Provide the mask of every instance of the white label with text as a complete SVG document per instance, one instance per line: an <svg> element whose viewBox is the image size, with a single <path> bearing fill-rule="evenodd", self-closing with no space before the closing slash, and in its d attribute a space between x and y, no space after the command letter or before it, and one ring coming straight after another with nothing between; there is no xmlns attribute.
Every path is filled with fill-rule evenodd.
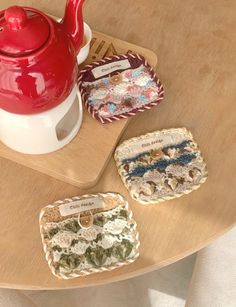
<svg viewBox="0 0 236 307"><path fill-rule="evenodd" d="M97 197L95 197L91 198L83 199L79 200L64 204L59 206L59 209L61 216L66 216L87 211L94 209L104 208L103 207L103 205L104 203L102 199Z"/></svg>
<svg viewBox="0 0 236 307"><path fill-rule="evenodd" d="M94 76L96 79L106 75L108 75L113 72L119 70L124 70L130 68L132 68L131 67L130 63L128 59L124 60L114 62L100 66L97 67L92 70L92 72Z"/></svg>
<svg viewBox="0 0 236 307"><path fill-rule="evenodd" d="M162 135L160 134L159 136L155 135L151 135L146 137L145 139L141 139L136 142L125 147L122 151L126 158L130 158L134 155L148 151L155 149L159 149L173 144L179 143L185 140L185 138L183 135L177 134L173 136L171 135L166 135L168 134Z"/></svg>

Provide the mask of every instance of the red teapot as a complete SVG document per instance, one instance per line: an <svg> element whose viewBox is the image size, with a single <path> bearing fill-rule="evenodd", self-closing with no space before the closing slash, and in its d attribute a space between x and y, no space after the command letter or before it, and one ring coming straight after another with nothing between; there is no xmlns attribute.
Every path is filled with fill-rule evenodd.
<svg viewBox="0 0 236 307"><path fill-rule="evenodd" d="M35 9L26 7L14 6L0 12L0 108L8 112L18 114L34 114L46 111L55 107L65 100L69 95L76 83L77 73L76 57L81 47L83 39L83 28L82 7L84 0L68 0L64 17L61 22L57 22L45 14Z"/></svg>

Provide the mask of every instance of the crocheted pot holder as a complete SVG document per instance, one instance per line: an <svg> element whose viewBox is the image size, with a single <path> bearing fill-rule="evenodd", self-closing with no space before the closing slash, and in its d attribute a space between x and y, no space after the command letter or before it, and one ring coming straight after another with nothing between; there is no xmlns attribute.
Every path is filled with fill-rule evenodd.
<svg viewBox="0 0 236 307"><path fill-rule="evenodd" d="M69 279L94 273L112 270L131 263L139 256L139 241L136 222L132 219L132 214L124 197L116 193L101 193L97 194L92 194L59 201L42 209L40 215L40 230L46 259L53 274L59 278Z"/></svg>
<svg viewBox="0 0 236 307"><path fill-rule="evenodd" d="M199 149L197 145L194 141L191 133L186 128L177 128L157 131L133 138L124 142L116 149L115 158L120 176L131 195L135 200L142 204L149 204L156 203L178 197L188 193L198 188L206 180L207 176L206 164L204 162Z"/></svg>
<svg viewBox="0 0 236 307"><path fill-rule="evenodd" d="M160 103L163 98L164 94L163 86L154 71L145 58L138 54L129 53L125 55L107 57L99 61L86 66L79 74L78 83L82 98L89 113L103 124L129 117L152 107Z"/></svg>

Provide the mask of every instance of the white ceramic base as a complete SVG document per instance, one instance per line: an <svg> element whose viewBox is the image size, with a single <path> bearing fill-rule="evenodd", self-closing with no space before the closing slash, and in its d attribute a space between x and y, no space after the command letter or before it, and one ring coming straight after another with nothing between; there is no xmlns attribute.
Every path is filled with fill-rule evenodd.
<svg viewBox="0 0 236 307"><path fill-rule="evenodd" d="M32 115L20 115L7 112L1 109L0 112L0 140L6 145L16 151L27 154L46 154L57 150L63 147L71 141L77 134L81 126L83 114L83 112L81 96L78 90L77 86L75 86L71 93L65 101L51 110Z"/></svg>

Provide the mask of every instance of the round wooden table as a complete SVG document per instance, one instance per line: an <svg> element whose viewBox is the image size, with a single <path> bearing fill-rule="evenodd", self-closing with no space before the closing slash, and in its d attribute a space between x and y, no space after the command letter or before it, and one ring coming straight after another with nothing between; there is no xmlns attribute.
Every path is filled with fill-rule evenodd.
<svg viewBox="0 0 236 307"><path fill-rule="evenodd" d="M85 6L85 19L94 29L154 50L159 58L158 73L165 87L165 98L163 104L134 118L124 134L123 139L157 129L184 126L191 130L202 151L204 157L208 165L209 177L199 190L175 200L145 207L131 200L119 177L112 158L98 185L89 190L84 191L4 159L0 159L0 192L1 196L0 233L0 287L32 289L56 289L88 286L108 283L140 275L172 263L200 249L222 234L235 224L236 210L236 195L235 191L236 177L236 136L235 81L236 71L235 54L236 50L235 17L236 4L233 0L221 5L212 0L187 0L181 1L151 0L123 1L97 0L87 2ZM141 254L139 259L131 265L109 272L71 280L59 280L52 275L45 260L39 233L38 220L40 209L55 200L89 192L116 191L127 197L139 227L141 244ZM29 5L34 5L55 15L62 15L64 1L60 1L60 8L56 0L44 1L17 1ZM0 0L1 9L14 2Z"/></svg>

